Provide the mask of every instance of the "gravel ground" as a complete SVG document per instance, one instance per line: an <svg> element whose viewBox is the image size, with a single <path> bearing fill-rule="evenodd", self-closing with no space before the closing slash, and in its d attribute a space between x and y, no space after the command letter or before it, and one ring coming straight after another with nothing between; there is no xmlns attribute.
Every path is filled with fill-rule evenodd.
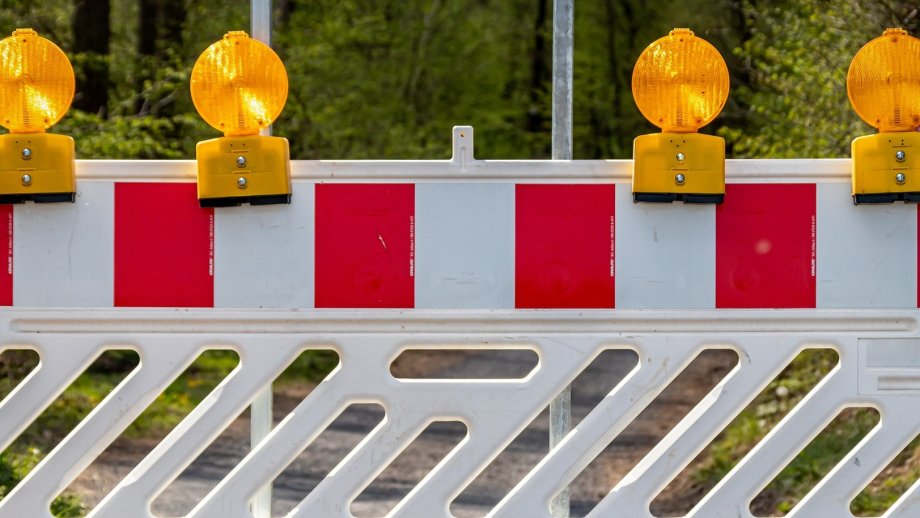
<svg viewBox="0 0 920 518"><path fill-rule="evenodd" d="M710 351L701 356L571 484L572 516L583 516L665 435L736 362L732 353ZM282 516L294 508L345 455L383 418L383 410L377 405L354 405L344 412L274 483L273 515ZM353 502L351 511L360 518L384 516L466 435L463 424L447 422L433 424ZM458 518L482 517L546 454L548 439L548 413L543 411L455 501L451 509ZM215 486L249 450L249 419L244 413L153 503L154 514L165 517L183 516ZM515 350L485 354L430 353L409 359L394 367L394 375L409 377L438 372L438 377L505 376L523 376L533 367L534 359ZM69 488L82 496L90 509L157 444L153 441L119 439ZM607 351L597 358L572 385L574 426L634 367L637 358L631 351ZM684 476L662 499L660 509L671 511L689 507L700 496ZM274 396L276 420L283 418L309 391L309 387L289 387Z"/></svg>

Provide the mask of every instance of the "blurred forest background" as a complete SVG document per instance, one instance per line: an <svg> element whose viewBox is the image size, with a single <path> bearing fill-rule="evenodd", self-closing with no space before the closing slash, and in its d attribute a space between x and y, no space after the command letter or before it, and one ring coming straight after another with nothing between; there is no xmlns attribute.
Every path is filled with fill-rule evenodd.
<svg viewBox="0 0 920 518"><path fill-rule="evenodd" d="M274 47L287 66L291 93L273 132L290 139L292 159L390 159L449 158L451 125L470 124L476 128L478 158L549 158L551 142L552 0L274 0ZM850 61L860 47L888 27L901 27L920 35L918 2L901 0L575 0L574 155L576 159L629 158L635 136L657 130L640 116L630 93L632 67L641 50L674 27L689 27L722 51L731 72L732 91L722 115L702 131L726 137L728 155L735 158L846 157L853 137L875 131L859 120L846 98L845 78ZM249 29L249 0L0 0L0 30L10 33L17 27L31 27L61 46L74 64L78 88L71 111L51 131L73 135L79 158L189 159L198 141L219 136L194 112L188 88L190 69L201 52L229 30ZM722 432L688 469L687 482L678 488L686 495L704 495L837 364L836 354L802 354ZM107 353L71 386L15 444L0 454L0 499L140 361L136 355ZM879 422L878 412L841 413L769 486L757 515L784 514ZM237 360L219 351L198 360L127 431L127 439L163 436L235 367ZM878 516L920 477L920 437L916 438L850 505L857 516ZM315 383L335 366L336 358L304 354L278 384ZM37 355L23 356L0 355L0 400L38 364ZM51 505L56 516L82 516L86 511L81 495L66 493Z"/></svg>
<svg viewBox="0 0 920 518"><path fill-rule="evenodd" d="M274 0L274 47L286 64L291 94L273 132L290 139L292 159L391 159L448 158L451 125L472 124L477 130L477 155L482 158L549 158L550 150L552 59L552 0ZM873 131L854 114L846 97L845 78L851 58L863 44L892 25L918 33L917 2L901 0L580 0L575 2L574 155L577 159L630 158L633 137L656 129L640 117L629 90L633 65L641 50L674 27L689 27L720 49L730 68L732 91L723 115L702 131L725 136L729 157L848 157L851 138ZM188 89L189 73L199 53L229 30L249 28L249 2L238 0L41 0L1 0L0 28L31 27L60 45L73 61L79 83L72 110L52 131L75 136L79 158L193 158L195 142L218 135L195 114Z"/></svg>

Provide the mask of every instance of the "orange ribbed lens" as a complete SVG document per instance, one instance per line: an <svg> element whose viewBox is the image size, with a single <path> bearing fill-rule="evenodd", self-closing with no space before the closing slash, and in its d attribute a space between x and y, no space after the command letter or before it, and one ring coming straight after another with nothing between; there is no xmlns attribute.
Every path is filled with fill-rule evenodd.
<svg viewBox="0 0 920 518"><path fill-rule="evenodd" d="M40 36L32 29L17 29L12 35L0 41L0 123L13 133L33 133L42 132L57 122L67 111L74 96L75 82L73 69L66 55L54 43Z"/></svg>
<svg viewBox="0 0 920 518"><path fill-rule="evenodd" d="M286 101L288 90L288 79L283 63L271 48L259 41L251 38L244 31L234 31L226 34L222 40L213 44L202 53L193 67L190 86L193 103L201 116L206 122L228 136L258 135L260 129L268 127L280 114Z"/></svg>
<svg viewBox="0 0 920 518"><path fill-rule="evenodd" d="M696 36L688 29L674 29L665 37L659 39L647 47L638 58L632 75L632 90L635 101L643 115L651 122L666 132L694 132L712 121L722 109L727 99L729 90L729 76L727 66L721 55L711 44Z"/></svg>
<svg viewBox="0 0 920 518"><path fill-rule="evenodd" d="M858 115L867 123L883 132L892 131L912 131L920 127L920 40L907 34L903 29L886 29L883 35L872 40L862 47L853 58L847 74L847 90L850 101Z"/></svg>

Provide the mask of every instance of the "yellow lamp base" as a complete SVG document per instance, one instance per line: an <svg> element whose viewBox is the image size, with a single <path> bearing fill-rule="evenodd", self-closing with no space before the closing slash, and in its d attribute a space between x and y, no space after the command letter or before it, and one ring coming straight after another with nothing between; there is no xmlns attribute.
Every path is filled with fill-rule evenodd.
<svg viewBox="0 0 920 518"><path fill-rule="evenodd" d="M45 133L21 133L0 135L0 204L33 201L37 203L60 202L74 202L76 190L74 152L74 141L70 136Z"/></svg>
<svg viewBox="0 0 920 518"><path fill-rule="evenodd" d="M640 135L634 142L634 169L632 187L634 202L664 202L683 201L687 203L722 203L725 191L725 140L719 137L694 133L663 133Z"/></svg>
<svg viewBox="0 0 920 518"><path fill-rule="evenodd" d="M199 142L196 147L196 156L198 168L198 199L201 207L217 207L236 206L246 202L255 205L291 203L291 191L289 147L286 138L263 136L245 136L241 137L225 137Z"/></svg>
<svg viewBox="0 0 920 518"><path fill-rule="evenodd" d="M900 200L913 203L920 202L920 132L888 132L858 137L852 141L852 192L854 204L889 203Z"/></svg>

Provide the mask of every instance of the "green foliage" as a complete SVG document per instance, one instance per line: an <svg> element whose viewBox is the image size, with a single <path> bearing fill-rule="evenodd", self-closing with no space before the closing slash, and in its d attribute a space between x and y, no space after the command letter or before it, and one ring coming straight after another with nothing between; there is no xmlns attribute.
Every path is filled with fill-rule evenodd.
<svg viewBox="0 0 920 518"><path fill-rule="evenodd" d="M894 502L910 488L920 477L920 437L913 440L898 456L892 463L891 467L883 471L879 479L862 491L851 503L851 511L857 516L879 516L888 510Z"/></svg>
<svg viewBox="0 0 920 518"><path fill-rule="evenodd" d="M732 26L733 3L727 0L663 0L652 2L637 0L608 1L601 2L575 2L575 30L573 104L573 142L575 158L631 158L633 141L637 135L661 131L641 116L632 96L632 69L639 55L647 46L676 27L689 27L699 36L713 44L730 61L730 50L738 44L738 37ZM726 121L724 115L702 131L709 133Z"/></svg>
<svg viewBox="0 0 920 518"><path fill-rule="evenodd" d="M742 125L721 128L719 133L726 138L730 154L738 158L848 157L851 139L875 131L860 120L851 107L846 94L846 76L850 61L862 45L881 34L885 27L894 26L916 29L916 8L911 2L868 3L857 0L791 0L767 3L744 0L740 6L742 43L733 50L739 66L734 73L732 97L742 112Z"/></svg>
<svg viewBox="0 0 920 518"><path fill-rule="evenodd" d="M529 33L535 23L533 9L525 9L520 0L498 3L446 1L390 1L373 3L329 0L300 5L277 29L275 42L288 70L292 86L285 112L275 125L276 132L291 139L292 156L303 158L448 158L450 126L470 123L478 129L479 155L526 158L548 153L548 128L542 128L538 137L524 127L528 110L539 108L548 113L548 99L538 107L529 105L528 75ZM516 23L498 23L516 18Z"/></svg>
<svg viewBox="0 0 920 518"><path fill-rule="evenodd" d="M291 86L287 105L274 130L290 139L293 158L326 159L447 158L450 126L469 123L477 128L478 155L487 158L548 158L550 139L552 4L549 0L510 0L503 2L448 0L320 1L288 0L275 3L274 46L285 61ZM723 115L705 130L726 137L729 157L847 157L851 138L872 131L856 117L846 98L845 77L850 59L860 46L890 25L917 30L918 17L911 1L865 3L858 0L818 0L759 2L751 0L679 1L606 0L577 3L575 8L574 149L575 158L629 158L634 136L656 130L641 117L633 102L630 89L632 64L645 46L675 26L688 26L722 50L732 73L732 93ZM111 0L111 53L106 56L70 52L78 78L102 60L108 64L110 80L108 108L93 114L73 110L54 130L75 136L80 158L193 158L195 142L219 135L196 115L188 91L188 76L198 53L230 29L248 29L248 1L185 3L182 30L157 44L157 55L138 55L140 4L126 0ZM37 10L32 2L16 0L0 3L0 27L32 26L69 52L73 41L71 22L74 9L71 0L48 0Z"/></svg>
<svg viewBox="0 0 920 518"><path fill-rule="evenodd" d="M239 357L234 351L224 350L211 350L203 353L179 376L157 398L125 431L125 436L131 438L152 437L161 437L167 433L193 409L225 378L239 365Z"/></svg>
<svg viewBox="0 0 920 518"><path fill-rule="evenodd" d="M918 473L915 471L912 477L889 477L885 479L880 488L870 492L865 491L856 497L854 501L851 505L851 511L856 516L880 516L890 508L913 484L917 479Z"/></svg>
<svg viewBox="0 0 920 518"><path fill-rule="evenodd" d="M500 2L454 0L318 1L289 0L275 3L274 46L285 61L291 84L288 102L273 131L290 139L293 159L389 159L448 158L451 125L470 124L477 128L477 155L484 158L546 158L550 157L552 8L551 0L512 0ZM108 63L111 84L107 109L92 114L73 110L53 131L75 136L79 158L193 158L195 142L219 135L196 115L188 91L188 76L198 53L230 29L248 29L248 1L186 3L185 24L179 40L161 42L158 56L137 55L139 8L136 2L112 0L111 55L103 56L69 52L78 77L101 60ZM725 32L726 11L722 3L696 0L655 5L639 0L579 3L575 11L575 157L580 158L624 158L631 155L631 140L639 133L653 131L636 110L628 87L632 64L644 46L676 25L691 25L708 38ZM28 10L25 2L13 2L0 11L11 26L29 23L69 51L72 41L70 23L73 6L69 0L50 0L41 15Z"/></svg>
<svg viewBox="0 0 920 518"><path fill-rule="evenodd" d="M749 37L734 52L746 65L745 73L751 79L749 84L739 84L732 94L747 108L747 123L742 127L722 128L721 133L732 146L734 157L835 157L848 155L850 141L867 130L850 107L846 94L846 73L850 60L863 43L875 35L873 28L850 22L864 10L854 1L836 2L835 9L828 10L827 2L820 0L771 3L767 8L749 1L743 4Z"/></svg>
<svg viewBox="0 0 920 518"><path fill-rule="evenodd" d="M296 383L306 381L312 383L320 382L324 378L338 365L339 361L338 355L335 352L326 350L311 350L303 353L296 358L281 375L279 381L282 386L287 383Z"/></svg>
<svg viewBox="0 0 920 518"><path fill-rule="evenodd" d="M44 455L41 451L35 448L29 448L24 451L12 453L8 452L0 453L0 499L10 492L40 460ZM54 499L50 507L52 514L58 517L79 517L85 515L85 509L78 496L65 494Z"/></svg>
<svg viewBox="0 0 920 518"><path fill-rule="evenodd" d="M126 436L135 438L157 436L163 436L191 411L222 381L239 365L239 357L235 351L225 350L209 350L200 355L154 402L125 432ZM337 355L329 351L310 351L301 354L283 373L276 385L282 388L287 384L315 383L323 379L338 363Z"/></svg>
<svg viewBox="0 0 920 518"><path fill-rule="evenodd" d="M160 159L194 159L194 147L196 142L216 135L206 136L207 126L197 115L186 113L168 117L157 117L150 115L126 116L115 115L107 118L77 110L70 110L67 115L55 128L55 132L75 135L77 158Z"/></svg>
<svg viewBox="0 0 920 518"><path fill-rule="evenodd" d="M73 2L65 0L43 0L39 9L34 0L0 0L0 37L9 36L16 28L31 28L35 30L41 35L50 39L63 48L69 48L73 39L69 24L73 13Z"/></svg>

